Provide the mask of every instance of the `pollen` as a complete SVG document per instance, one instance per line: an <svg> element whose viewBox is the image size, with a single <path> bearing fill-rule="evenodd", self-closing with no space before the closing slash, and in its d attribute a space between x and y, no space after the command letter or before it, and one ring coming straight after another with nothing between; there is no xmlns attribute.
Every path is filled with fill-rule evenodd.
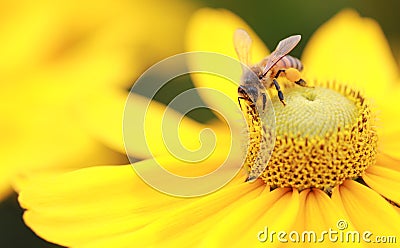
<svg viewBox="0 0 400 248"><path fill-rule="evenodd" d="M247 122L250 140L247 151L246 165L250 174L257 168L264 168L259 178L272 188L291 187L300 190L311 188L317 188L329 192L334 187L341 184L347 179L357 179L371 165L375 163L377 151L377 134L374 124L374 118L371 112L370 104L360 92L345 85L332 82L318 85L314 87L305 87L295 86L284 90L286 105L284 107L276 96L272 97L272 104L276 115L268 115L266 120L262 121L251 108L246 108ZM269 131L268 123L273 123L271 118L275 118L276 128L276 136L271 136ZM274 147L270 149L269 143L274 143Z"/></svg>

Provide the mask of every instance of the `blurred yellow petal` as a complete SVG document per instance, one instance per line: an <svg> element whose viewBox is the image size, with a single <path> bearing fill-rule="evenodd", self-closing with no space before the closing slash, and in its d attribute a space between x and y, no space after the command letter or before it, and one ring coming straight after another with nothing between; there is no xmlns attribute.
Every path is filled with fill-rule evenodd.
<svg viewBox="0 0 400 248"><path fill-rule="evenodd" d="M383 134L379 136L379 147L380 151L385 153L395 158L400 159L400 151L399 147L400 141L399 143L400 137L400 130L392 133L386 132ZM392 121L393 123L393 118Z"/></svg>
<svg viewBox="0 0 400 248"><path fill-rule="evenodd" d="M400 85L398 84L390 87L385 94L383 99L379 99L379 102L375 103L380 107L377 110L378 125L379 123L383 127L381 131L383 133L400 132L399 126L392 120L397 120L400 116Z"/></svg>
<svg viewBox="0 0 400 248"><path fill-rule="evenodd" d="M354 85L360 89L364 89L368 97L384 99L386 94L394 84L398 74L398 69L387 41L378 23L369 18L361 18L358 13L352 10L344 10L332 18L318 29L309 41L303 53L302 60L305 65L306 72L308 76L319 81L332 80Z"/></svg>
<svg viewBox="0 0 400 248"><path fill-rule="evenodd" d="M239 17L230 11L223 9L212 9L204 8L194 13L191 18L187 28L186 39L186 51L207 51L220 53L232 57L237 58L237 57L233 43L233 39L234 31L239 28L246 30L250 35L253 41L251 53L252 63L257 63L262 59L269 54L269 51L261 40L247 24ZM207 84L207 82L198 81L195 85Z"/></svg>
<svg viewBox="0 0 400 248"><path fill-rule="evenodd" d="M250 54L253 63L257 63L263 58L269 54L268 50L263 43L247 24L241 19L233 13L223 9L216 10L212 9L201 9L194 14L190 20L187 28L186 41L186 51L204 51L220 53L237 59L237 57L233 43L233 39L234 31L239 28L245 29L250 35L253 41L252 49ZM219 92L224 94L234 102L237 102L237 89L238 85L223 77L204 73L191 74L195 87L204 87L214 89ZM223 98L212 97L206 94L200 94L206 103L212 108L219 109L224 108L228 114L234 115L240 112L237 106L234 107L227 105L227 100ZM231 71L238 73L238 80L242 71L239 63L236 68L232 68ZM193 63L209 63L212 61L189 61ZM238 117L232 117L229 119L238 119Z"/></svg>
<svg viewBox="0 0 400 248"><path fill-rule="evenodd" d="M109 59L107 70L120 65L119 60L123 58L131 62L129 69L133 75L140 73L155 61L180 51L183 42L181 36L190 13L191 5L179 0L173 0L166 3L162 1L153 0L152 4L146 2L119 0L120 1L101 0L99 1L63 1L56 3L45 1L19 1L7 4L2 10L2 21L0 25L0 36L4 42L0 50L4 58L0 64L0 68L4 68L4 74L13 76L21 73L21 69L28 71L40 67L67 65L72 62L80 64L90 61L81 59L90 58L105 62ZM142 21L162 18L163 22ZM158 45L160 36L164 37L162 46ZM126 82L118 82L127 85L132 82L125 77ZM117 57L116 64L111 60ZM179 13L179 15L174 15L170 13ZM153 5L158 5L155 9Z"/></svg>
<svg viewBox="0 0 400 248"><path fill-rule="evenodd" d="M365 172L363 179L367 184L371 188L382 195L386 198L399 204L400 204L400 196L399 192L400 186L400 172L392 170L391 169L379 166L370 166Z"/></svg>
<svg viewBox="0 0 400 248"><path fill-rule="evenodd" d="M378 116L379 146L380 151L393 157L400 159L399 141L400 137L400 126L398 125L398 121L400 118L400 112L398 107L400 103L400 90L396 91L392 91L397 94L389 94L387 102L383 102L384 107L380 108Z"/></svg>
<svg viewBox="0 0 400 248"><path fill-rule="evenodd" d="M396 224L400 222L400 215L390 204L375 191L352 180L347 180L341 185L333 190L332 199L338 207L342 208L347 214L351 221L358 231L369 231L376 235L395 235L400 233L400 227Z"/></svg>
<svg viewBox="0 0 400 248"><path fill-rule="evenodd" d="M4 114L4 118L0 125L2 138L0 145L0 150L1 164L0 169L2 177L10 178L1 181L8 181L15 175L19 173L27 174L44 168L48 169L56 167L74 168L78 168L83 166L107 163L126 163L126 156L110 149L100 143L89 134L83 127L79 120L77 111L75 111L75 101L66 99L72 96L69 93L71 89L66 84L65 92L60 92L60 95L54 94L46 94L42 95L43 92L52 91L46 86L39 84L27 85L26 92L20 93L21 101L11 94L4 96L5 100L15 101L14 105L0 107L0 111Z"/></svg>
<svg viewBox="0 0 400 248"><path fill-rule="evenodd" d="M400 85L393 85L386 93L383 98L376 101L373 100L373 104L376 105L376 114L378 130L379 138L379 147L380 151L400 159L399 141L400 139L400 125L398 125L397 121L400 117Z"/></svg>
<svg viewBox="0 0 400 248"><path fill-rule="evenodd" d="M399 160L382 152L378 154L377 159L376 165L380 166L393 170L400 172L400 160Z"/></svg>
<svg viewBox="0 0 400 248"><path fill-rule="evenodd" d="M0 69L2 90L0 96L4 103L0 107L0 112L4 120L0 123L2 140L0 144L1 176L0 194L9 190L9 179L22 172L26 176L32 171L38 172L44 168L57 167L75 168L100 164L118 164L127 162L122 146L121 135L116 130L108 135L117 135L119 150L115 152L116 142L103 144L98 141L108 141L89 127L82 116L91 116L93 112L99 114L98 106L92 105L94 99L101 99L108 103L114 91L124 89L130 86L136 77L155 61L182 50L183 44L181 37L191 8L189 4L176 0L167 3L155 0L151 3L125 0L115 1L104 0L96 1L63 1L59 2L39 1L34 2L22 0L17 2L3 3L0 12L0 39L2 39ZM122 111L109 116L118 120L122 120ZM159 39L160 35L164 37L162 47ZM156 19L164 22L147 21ZM175 10L179 15L172 14ZM24 158L20 159L22 153Z"/></svg>
<svg viewBox="0 0 400 248"><path fill-rule="evenodd" d="M132 93L127 102L128 93L124 91L118 90L110 90L99 95L96 94L86 100L86 104L80 107L82 115L81 117L88 131L100 139L106 144L122 153L125 152L124 141L134 143L129 150L129 155L139 158L146 158L171 153L170 147L175 148L180 146L190 150L202 149L207 150L206 148L210 142L217 142L216 147L223 149L227 148L226 144L231 142L229 127L220 123L216 123L212 125L203 125L155 101L147 106L147 99L139 95ZM166 134L177 135L181 144L172 144L170 139L166 139ZM122 129L123 124L127 125L124 130L124 138ZM215 133L205 131L206 128ZM135 109L135 113L128 112ZM125 117L125 123L122 122ZM223 152L221 156L227 152Z"/></svg>

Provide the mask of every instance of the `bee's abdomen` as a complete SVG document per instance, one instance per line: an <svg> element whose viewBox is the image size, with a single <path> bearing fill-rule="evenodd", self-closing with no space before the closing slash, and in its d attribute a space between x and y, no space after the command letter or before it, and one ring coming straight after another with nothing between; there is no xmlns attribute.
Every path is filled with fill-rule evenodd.
<svg viewBox="0 0 400 248"><path fill-rule="evenodd" d="M294 68L300 71L304 70L303 69L303 66L300 60L296 58L289 55L285 55L280 61L279 60L275 66L280 69Z"/></svg>

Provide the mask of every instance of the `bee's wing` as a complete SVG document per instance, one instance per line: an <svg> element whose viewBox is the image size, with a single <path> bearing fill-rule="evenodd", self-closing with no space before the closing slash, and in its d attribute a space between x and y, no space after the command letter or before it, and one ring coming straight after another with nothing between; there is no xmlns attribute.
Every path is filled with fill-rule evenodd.
<svg viewBox="0 0 400 248"><path fill-rule="evenodd" d="M270 55L267 59L266 65L263 71L263 75L264 75L280 60L291 51L294 49L301 39L301 35L294 35L280 41L275 50Z"/></svg>
<svg viewBox="0 0 400 248"><path fill-rule="evenodd" d="M252 41L249 35L245 30L241 29L237 29L234 34L233 40L235 49L237 54L240 61L246 65L250 65L250 51L252 43Z"/></svg>

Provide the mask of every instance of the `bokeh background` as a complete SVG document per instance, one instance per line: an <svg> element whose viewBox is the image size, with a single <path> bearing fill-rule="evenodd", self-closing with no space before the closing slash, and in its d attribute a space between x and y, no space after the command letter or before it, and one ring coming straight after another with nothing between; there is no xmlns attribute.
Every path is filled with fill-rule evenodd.
<svg viewBox="0 0 400 248"><path fill-rule="evenodd" d="M302 34L302 41L292 54L299 56L308 39L319 26L343 8L353 8L363 16L370 17L378 21L387 37L396 60L400 62L400 17L399 13L400 1L376 1L372 0L356 1L323 1L319 0L299 1L227 1L195 0L185 1L181 0L165 1L159 0L141 1L129 0L109 1L105 0L91 1L61 1L56 3L43 1L12 1L1 0L0 5L0 28L1 46L0 69L2 92L1 96L16 95L1 99L0 148L5 155L1 159L1 166L8 166L10 158L4 159L9 154L7 149L13 137L18 134L18 127L22 123L13 123L14 119L8 117L8 113L18 111L19 115L34 115L38 109L24 108L14 108L18 101L22 101L18 94L24 92L23 98L42 98L57 97L57 93L65 90L64 82L49 82L50 89L29 92L32 85L38 83L37 79L29 81L29 75L36 75L35 69L40 67L40 74L49 80L58 76L53 73L59 73L62 79L71 74L67 71L55 71L53 66L76 51L80 44L97 32L93 27L103 25L108 28L101 40L107 44L107 40L117 38L118 42L109 47L105 46L101 48L101 57L97 58L99 52L94 50L86 55L89 59L105 61L103 66L113 72L113 60L116 54L125 54L124 70L115 69L115 74L123 70L124 76L112 78L121 82L112 82L128 89L140 73L157 61L170 55L183 51L183 37L186 23L192 12L201 7L224 8L232 11L246 20L249 24L271 49L281 38L296 33ZM22 221L22 209L18 206L16 193L8 193L6 198L0 202L0 247L60 247L46 242L35 235ZM166 102L179 91L192 87L188 77L182 77L180 83L166 89L158 100ZM48 50L50 45L56 47L50 52L57 57L46 61L45 66L42 59L34 61L33 56L25 56L31 45L34 51ZM18 152L21 156L13 158L23 164L29 164L30 159L24 156L31 148L22 145ZM74 89L77 95L81 96L79 92L80 86L84 87L86 92L96 91L97 84L84 86L87 81L82 79ZM26 143L41 145L40 136L26 135ZM10 134L5 127L16 124L17 134ZM193 116L201 121L207 118L207 112ZM116 163L123 163L123 154L115 155ZM34 126L30 129L24 129L24 134L37 133ZM39 158L45 157L47 153L41 149L36 152ZM17 85L20 81L13 78L28 75L21 85ZM67 110L59 109L58 115L71 115ZM54 116L48 112L43 121L51 121ZM67 15L63 22L57 23L60 14ZM78 40L66 40L62 37L71 37L72 32ZM81 72L83 78L94 71ZM88 43L88 47L95 47L98 42ZM69 71L71 67L59 67ZM103 13L112 13L104 18ZM65 130L65 134L69 135L69 130ZM133 44L140 49L133 49ZM103 146L103 150L111 149ZM47 73L52 76L46 77ZM47 31L51 29L53 33Z"/></svg>

